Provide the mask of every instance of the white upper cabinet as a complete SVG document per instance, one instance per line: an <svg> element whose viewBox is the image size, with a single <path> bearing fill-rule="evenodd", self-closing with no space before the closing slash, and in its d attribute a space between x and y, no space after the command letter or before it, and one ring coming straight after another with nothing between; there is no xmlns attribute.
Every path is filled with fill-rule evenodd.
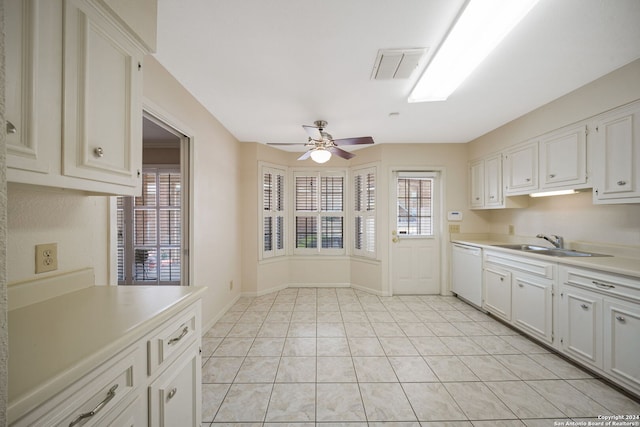
<svg viewBox="0 0 640 427"><path fill-rule="evenodd" d="M10 170L30 171L45 174L49 172L56 161L56 153L51 151L51 147L59 146L59 137L61 130L61 117L60 112L61 98L59 85L49 84L50 81L60 81L62 51L61 44L56 42L55 36L61 33L61 7L55 7L56 2L32 0L4 0L6 61L5 76L7 84L5 85L7 130L7 165ZM58 105L58 109L52 109L50 105Z"/></svg>
<svg viewBox="0 0 640 427"><path fill-rule="evenodd" d="M6 115L8 121L7 180L13 182L70 189L103 194L137 195L141 187L142 129L142 58L147 51L139 40L104 3L92 0L3 0L6 24L6 86L7 90ZM148 19L156 21L151 13Z"/></svg>
<svg viewBox="0 0 640 427"><path fill-rule="evenodd" d="M142 53L127 35L89 3L73 0L67 0L65 4L64 27L64 87L63 175L110 183L131 187L134 194L140 183L142 148L142 102Z"/></svg>
<svg viewBox="0 0 640 427"><path fill-rule="evenodd" d="M471 163L470 168L470 204L471 208L484 208L484 159Z"/></svg>
<svg viewBox="0 0 640 427"><path fill-rule="evenodd" d="M502 155L497 155L486 158L484 162L484 169L485 173L484 180L485 184L484 185L484 205L487 207L499 207L503 206L502 175Z"/></svg>
<svg viewBox="0 0 640 427"><path fill-rule="evenodd" d="M538 142L534 141L519 145L505 152L505 191L506 195L526 194L530 193L538 188Z"/></svg>
<svg viewBox="0 0 640 427"><path fill-rule="evenodd" d="M499 153L472 162L469 167L470 179L470 205L471 209L486 209L519 208L526 207L529 202L521 197L504 197L503 190L503 155Z"/></svg>
<svg viewBox="0 0 640 427"><path fill-rule="evenodd" d="M640 203L640 103L635 103L602 115L596 119L594 124L593 165L593 197L594 203Z"/></svg>
<svg viewBox="0 0 640 427"><path fill-rule="evenodd" d="M562 187L578 188L587 185L586 158L586 141L587 129L585 124L555 131L544 136L540 140L540 176L541 180L540 189Z"/></svg>

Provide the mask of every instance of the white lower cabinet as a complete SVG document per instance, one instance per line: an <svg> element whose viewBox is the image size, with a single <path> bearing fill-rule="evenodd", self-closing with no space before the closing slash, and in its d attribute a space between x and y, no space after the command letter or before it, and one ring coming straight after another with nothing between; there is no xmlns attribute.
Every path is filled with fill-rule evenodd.
<svg viewBox="0 0 640 427"><path fill-rule="evenodd" d="M553 284L546 280L541 280L537 278L523 275L515 275L512 284L512 323L516 326L547 343L552 343L553 339L552 319L553 319L552 311L553 305L552 297L553 293Z"/></svg>
<svg viewBox="0 0 640 427"><path fill-rule="evenodd" d="M125 343L122 350L63 390L12 422L11 426L73 427L106 426L122 427L163 426L199 427L201 420L201 301L197 301L159 324L151 318L149 330L132 342Z"/></svg>
<svg viewBox="0 0 640 427"><path fill-rule="evenodd" d="M617 300L612 300L607 298L604 302L604 351L605 355L604 362L604 369L611 375L640 389L640 307L636 304L632 304Z"/></svg>
<svg viewBox="0 0 640 427"><path fill-rule="evenodd" d="M150 426L199 426L201 409L200 395L201 379L201 359L199 352L198 343L194 343L186 353L187 357L181 358L168 367L149 387L149 404Z"/></svg>
<svg viewBox="0 0 640 427"><path fill-rule="evenodd" d="M511 321L511 273L491 266L484 269L484 280L485 290L483 307L491 313L507 321Z"/></svg>
<svg viewBox="0 0 640 427"><path fill-rule="evenodd" d="M602 368L603 364L602 357L602 299L600 295L567 285L561 286L560 309L560 344L563 352L593 367Z"/></svg>
<svg viewBox="0 0 640 427"><path fill-rule="evenodd" d="M484 267L484 293L483 308L497 317L509 323L545 343L552 344L554 339L553 328L553 319L554 307L553 300L556 264L535 259L510 255L503 252L494 252L485 250Z"/></svg>
<svg viewBox="0 0 640 427"><path fill-rule="evenodd" d="M595 370L624 387L636 393L640 393L640 306L640 280L636 278L569 266L560 266L561 295L560 320L561 350L567 355Z"/></svg>

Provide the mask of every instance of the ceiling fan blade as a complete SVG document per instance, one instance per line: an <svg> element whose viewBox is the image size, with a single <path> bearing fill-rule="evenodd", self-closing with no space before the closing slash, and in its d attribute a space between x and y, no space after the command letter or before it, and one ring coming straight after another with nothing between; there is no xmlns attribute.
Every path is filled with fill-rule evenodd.
<svg viewBox="0 0 640 427"><path fill-rule="evenodd" d="M340 146L345 145L352 145L369 144L373 144L374 142L373 138L369 136L365 137L347 138L339 139L335 139L334 142L335 144Z"/></svg>
<svg viewBox="0 0 640 427"><path fill-rule="evenodd" d="M355 154L350 153L335 146L331 146L326 148L328 151L337 156L347 160L352 158L355 157Z"/></svg>
<svg viewBox="0 0 640 427"><path fill-rule="evenodd" d="M302 126L310 138L317 141L321 141L323 139L321 134L319 128L315 126L306 125L302 125Z"/></svg>
<svg viewBox="0 0 640 427"><path fill-rule="evenodd" d="M310 150L306 152L301 156L296 160L305 160L309 158L312 150Z"/></svg>
<svg viewBox="0 0 640 427"><path fill-rule="evenodd" d="M279 146L290 145L306 145L309 143L267 143L267 145L275 145Z"/></svg>

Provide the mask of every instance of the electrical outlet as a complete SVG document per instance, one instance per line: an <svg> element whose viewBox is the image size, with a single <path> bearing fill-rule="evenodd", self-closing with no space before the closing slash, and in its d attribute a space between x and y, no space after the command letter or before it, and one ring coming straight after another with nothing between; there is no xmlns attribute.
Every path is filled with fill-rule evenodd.
<svg viewBox="0 0 640 427"><path fill-rule="evenodd" d="M58 268L57 243L50 243L48 244L44 244L36 245L35 266L35 273L42 273L57 270Z"/></svg>
<svg viewBox="0 0 640 427"><path fill-rule="evenodd" d="M233 280L232 279L229 283L229 289L232 290L233 290L233 286L234 286Z"/></svg>
<svg viewBox="0 0 640 427"><path fill-rule="evenodd" d="M508 228L508 234L510 235L514 235L514 225L509 225Z"/></svg>
<svg viewBox="0 0 640 427"><path fill-rule="evenodd" d="M458 224L449 224L449 232L452 233L460 233L460 225Z"/></svg>

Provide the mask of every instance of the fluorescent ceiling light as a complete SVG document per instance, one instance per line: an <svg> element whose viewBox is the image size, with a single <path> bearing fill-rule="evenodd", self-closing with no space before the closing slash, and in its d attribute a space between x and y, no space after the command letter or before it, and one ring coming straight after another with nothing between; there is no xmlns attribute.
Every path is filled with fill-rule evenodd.
<svg viewBox="0 0 640 427"><path fill-rule="evenodd" d="M331 152L323 148L318 148L313 150L310 154L311 159L317 163L321 164L327 162L331 157Z"/></svg>
<svg viewBox="0 0 640 427"><path fill-rule="evenodd" d="M552 196L563 195L576 194L579 192L573 189L568 189L570 190L557 190L553 191L543 192L534 193L530 194L530 197L541 197Z"/></svg>
<svg viewBox="0 0 640 427"><path fill-rule="evenodd" d="M500 42L522 19L531 10L538 0L470 0L468 4L462 13L413 89L408 99L409 102L441 101L446 99L473 71L491 52Z"/></svg>

